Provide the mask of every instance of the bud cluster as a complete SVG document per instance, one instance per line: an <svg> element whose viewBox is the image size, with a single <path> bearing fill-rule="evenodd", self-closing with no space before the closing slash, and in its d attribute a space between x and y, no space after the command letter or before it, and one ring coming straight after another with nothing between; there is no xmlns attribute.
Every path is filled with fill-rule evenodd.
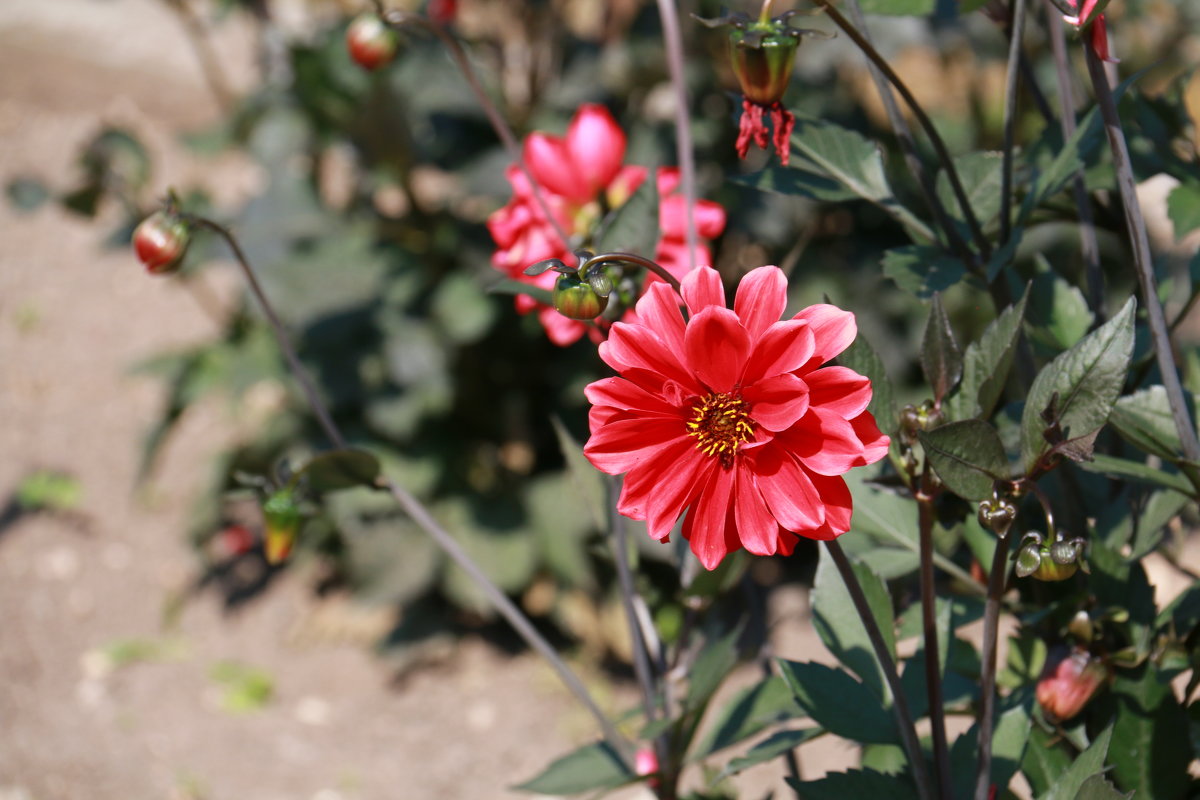
<svg viewBox="0 0 1200 800"><path fill-rule="evenodd" d="M1052 541L1044 538L1035 530L1026 534L1017 553L1015 571L1018 577L1033 577L1038 580L1054 582L1071 578L1081 566L1085 573L1089 572L1085 557L1086 541L1079 536L1068 540L1064 531L1058 530Z"/></svg>

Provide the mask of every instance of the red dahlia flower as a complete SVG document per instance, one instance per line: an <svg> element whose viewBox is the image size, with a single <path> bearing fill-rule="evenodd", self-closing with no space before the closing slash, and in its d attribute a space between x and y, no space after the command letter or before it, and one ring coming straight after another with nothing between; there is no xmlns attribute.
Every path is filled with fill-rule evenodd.
<svg viewBox="0 0 1200 800"><path fill-rule="evenodd" d="M647 177L646 167L622 165L627 140L624 133L603 105L582 105L571 122L564 138L536 132L525 139L523 158L559 228L569 237L585 241L601 218L604 206L611 209L624 205ZM524 268L539 261L556 258L571 266L576 263L570 243L564 242L543 210L526 175L514 164L505 173L513 189L513 200L490 216L487 225L498 247L492 258L493 266L514 280L552 291L556 277L552 271L535 277L523 275ZM661 167L656 177L661 201L659 215L662 234L655 258L679 278L690 266L685 243L686 205L682 197L673 194L678 184L678 169ZM537 312L550 340L563 347L576 341L589 329L584 323L566 318L526 295L519 295L515 301L519 313ZM694 206L699 238L708 240L723 233L726 214L718 204L701 199ZM697 251L697 263L709 263L712 257L702 240Z"/></svg>
<svg viewBox="0 0 1200 800"><path fill-rule="evenodd" d="M778 267L758 267L743 278L732 310L727 308L719 274L703 266L685 276L681 291L690 317L685 320L674 292L664 283L653 283L637 304L637 323L614 323L599 355L621 375L588 385L591 435L584 452L594 466L609 474L627 473L617 508L624 515L647 522L650 536L664 542L686 508L683 535L705 567L713 570L728 553L743 547L755 555L791 554L799 538L832 539L849 529L853 501L841 474L883 458L890 443L866 408L872 394L869 380L845 367L821 366L847 348L857 333L853 315L828 304L812 306L780 322L786 302L786 279Z"/></svg>

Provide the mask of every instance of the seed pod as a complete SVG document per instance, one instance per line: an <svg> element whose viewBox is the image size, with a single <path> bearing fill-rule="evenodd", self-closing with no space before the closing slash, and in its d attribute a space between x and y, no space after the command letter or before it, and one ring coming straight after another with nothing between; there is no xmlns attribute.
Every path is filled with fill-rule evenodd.
<svg viewBox="0 0 1200 800"><path fill-rule="evenodd" d="M151 274L160 275L173 273L178 270L186 253L190 240L190 230L187 222L175 214L161 210L155 212L141 222L134 231L132 242L138 258Z"/></svg>

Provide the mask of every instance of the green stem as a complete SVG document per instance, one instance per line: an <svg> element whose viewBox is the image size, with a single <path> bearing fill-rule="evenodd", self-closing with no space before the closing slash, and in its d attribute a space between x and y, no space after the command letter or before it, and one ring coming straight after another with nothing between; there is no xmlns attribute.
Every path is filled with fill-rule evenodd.
<svg viewBox="0 0 1200 800"><path fill-rule="evenodd" d="M649 270L667 282L678 294L681 290L681 285L678 279L662 266L651 260L636 254L620 252L605 252L591 257L577 269L582 273L590 266L604 263L619 262L629 263Z"/></svg>
<svg viewBox="0 0 1200 800"><path fill-rule="evenodd" d="M981 702L977 728L978 732L977 771L974 800L988 800L992 757L992 731L995 709L996 661L999 613L1008 571L1009 537L1005 535L998 537L989 576L988 595L985 607L982 649L981 684Z"/></svg>
<svg viewBox="0 0 1200 800"><path fill-rule="evenodd" d="M824 542L846 586L856 610L863 624L893 698L893 707L902 741L911 766L919 797L923 800L932 800L935 796L907 700L900 682L895 663L888 649L876 620L857 577L848 558L838 542L834 539Z"/></svg>
<svg viewBox="0 0 1200 800"><path fill-rule="evenodd" d="M440 548L474 580L489 600L529 646L545 658L566 686L597 721L605 738L626 761L630 747L597 705L584 685L549 643L520 610L491 580L450 534L438 523L415 497L389 479L383 478L380 483L415 523L431 537ZM303 390L309 404L330 441L340 450L346 447L344 436L336 425L297 355L284 326L264 292L237 240L228 229L208 219L188 215L188 219L198 226L216 233L226 241L233 253L253 294L268 320L293 375Z"/></svg>
<svg viewBox="0 0 1200 800"><path fill-rule="evenodd" d="M948 179L975 243L985 260L991 257L991 244L983 233L977 218L968 200L960 178L944 142L931 121L912 93L884 58L873 46L833 5L831 0L814 0L830 18L860 49L876 66L900 94L921 125L935 151Z"/></svg>
<svg viewBox="0 0 1200 800"><path fill-rule="evenodd" d="M1184 456L1191 461L1200 461L1200 442L1188 411L1173 353L1163 310L1158 295L1147 231L1136 192L1136 186L1123 129L1103 65L1086 38L1083 45L1089 73L1104 122L1125 213L1125 220L1133 251L1135 270L1141 292L1156 358Z"/></svg>
<svg viewBox="0 0 1200 800"><path fill-rule="evenodd" d="M690 127L689 101L686 83L684 55L677 9L674 0L657 0L659 14L661 19L668 66L675 96L676 134L676 146L680 172L680 191L685 201L686 227L686 240L690 268L694 269L697 265L698 243L694 206L696 197L694 159ZM769 0L764 5L763 12L768 12Z"/></svg>
<svg viewBox="0 0 1200 800"><path fill-rule="evenodd" d="M1026 0L1014 0L1010 28L1010 42L1007 67L1003 131L1003 144L1000 229L999 241L1001 247L1007 243L1011 235L1012 224L1011 215L1012 208L1013 160L1014 152L1017 97L1019 86L1022 36L1025 22Z"/></svg>
<svg viewBox="0 0 1200 800"><path fill-rule="evenodd" d="M936 603L934 579L932 530L934 521L934 497L921 490L916 494L919 516L920 569L920 584L925 660L925 674L935 763L939 794L942 800L954 800L950 770L943 700L936 617Z"/></svg>

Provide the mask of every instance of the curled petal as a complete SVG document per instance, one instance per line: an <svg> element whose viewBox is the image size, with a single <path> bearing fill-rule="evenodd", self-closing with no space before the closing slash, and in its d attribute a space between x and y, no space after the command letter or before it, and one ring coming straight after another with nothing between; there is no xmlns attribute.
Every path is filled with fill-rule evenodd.
<svg viewBox="0 0 1200 800"><path fill-rule="evenodd" d="M703 267L688 273L682 281L681 291L689 312L694 315L710 306L725 307L725 292L718 272L710 267Z"/></svg>
<svg viewBox="0 0 1200 800"><path fill-rule="evenodd" d="M789 530L802 531L824 524L825 512L823 501L810 476L793 458L777 446L766 446L755 450L752 454L755 483L771 512L781 525Z"/></svg>
<svg viewBox="0 0 1200 800"><path fill-rule="evenodd" d="M582 185L586 194L583 200L591 200L616 177L621 168L626 146L626 135L605 107L595 104L584 104L577 112L568 129L565 146L577 179Z"/></svg>
<svg viewBox="0 0 1200 800"><path fill-rule="evenodd" d="M794 116L777 103L771 108L771 117L774 130L773 135L773 144L782 165L787 166L789 162L790 148L790 141L795 122Z"/></svg>
<svg viewBox="0 0 1200 800"><path fill-rule="evenodd" d="M890 445L890 438L881 432L872 414L866 411L849 421L863 446L863 465L872 464L886 456Z"/></svg>
<svg viewBox="0 0 1200 800"><path fill-rule="evenodd" d="M743 383L750 384L769 377L799 370L811 361L814 349L814 336L807 322L800 320L790 320L771 324L755 344L754 350L747 362L742 379Z"/></svg>
<svg viewBox="0 0 1200 800"><path fill-rule="evenodd" d="M584 448L584 454L597 469L608 474L620 474L653 460L671 442L684 438L682 425L676 420L661 418L612 419L593 432Z"/></svg>
<svg viewBox="0 0 1200 800"><path fill-rule="evenodd" d="M872 389L869 379L848 368L837 366L828 366L805 373L805 379L811 392L811 401L812 405L835 413L847 419L853 419L864 412L872 397Z"/></svg>
<svg viewBox="0 0 1200 800"><path fill-rule="evenodd" d="M650 328L657 331L667 348L673 352L682 353L684 348L684 339L685 323L680 311L680 297L664 282L660 281L651 284L636 306L638 317Z"/></svg>
<svg viewBox="0 0 1200 800"><path fill-rule="evenodd" d="M803 534L812 538L829 539L846 532L850 529L852 514L852 496L843 478L835 476L826 476L809 473L809 477L821 499L825 514L825 525L828 529L828 535L822 536Z"/></svg>
<svg viewBox="0 0 1200 800"><path fill-rule="evenodd" d="M575 203L585 203L592 199L591 187L578 174L572 162L571 156L563 139L547 134L536 132L526 138L524 146L523 157L537 183Z"/></svg>
<svg viewBox="0 0 1200 800"><path fill-rule="evenodd" d="M697 395L700 389L689 371L685 370L676 354L668 349L656 332L644 325L633 325L619 322L613 324L609 337L600 350L600 356L616 370L623 373L629 368L645 369L673 380L682 385L695 388Z"/></svg>
<svg viewBox="0 0 1200 800"><path fill-rule="evenodd" d="M796 314L793 318L807 320L814 334L815 351L812 359L805 369L812 369L831 360L847 348L858 334L854 314L828 304L817 304L804 309Z"/></svg>
<svg viewBox="0 0 1200 800"><path fill-rule="evenodd" d="M809 411L797 425L777 436L808 470L817 474L833 476L843 474L853 467L865 464L864 447L850 423L836 414L810 406Z"/></svg>
<svg viewBox="0 0 1200 800"><path fill-rule="evenodd" d="M585 387L585 396L593 406L606 406L625 411L635 411L640 414L652 416L680 417L679 407L664 401L661 397L651 393L631 381L624 378L613 377L596 381Z"/></svg>
<svg viewBox="0 0 1200 800"><path fill-rule="evenodd" d="M735 296L734 309L742 323L753 339L758 339L770 325L779 321L787 302L787 279L781 270L774 266L764 266L752 270L741 279Z"/></svg>

